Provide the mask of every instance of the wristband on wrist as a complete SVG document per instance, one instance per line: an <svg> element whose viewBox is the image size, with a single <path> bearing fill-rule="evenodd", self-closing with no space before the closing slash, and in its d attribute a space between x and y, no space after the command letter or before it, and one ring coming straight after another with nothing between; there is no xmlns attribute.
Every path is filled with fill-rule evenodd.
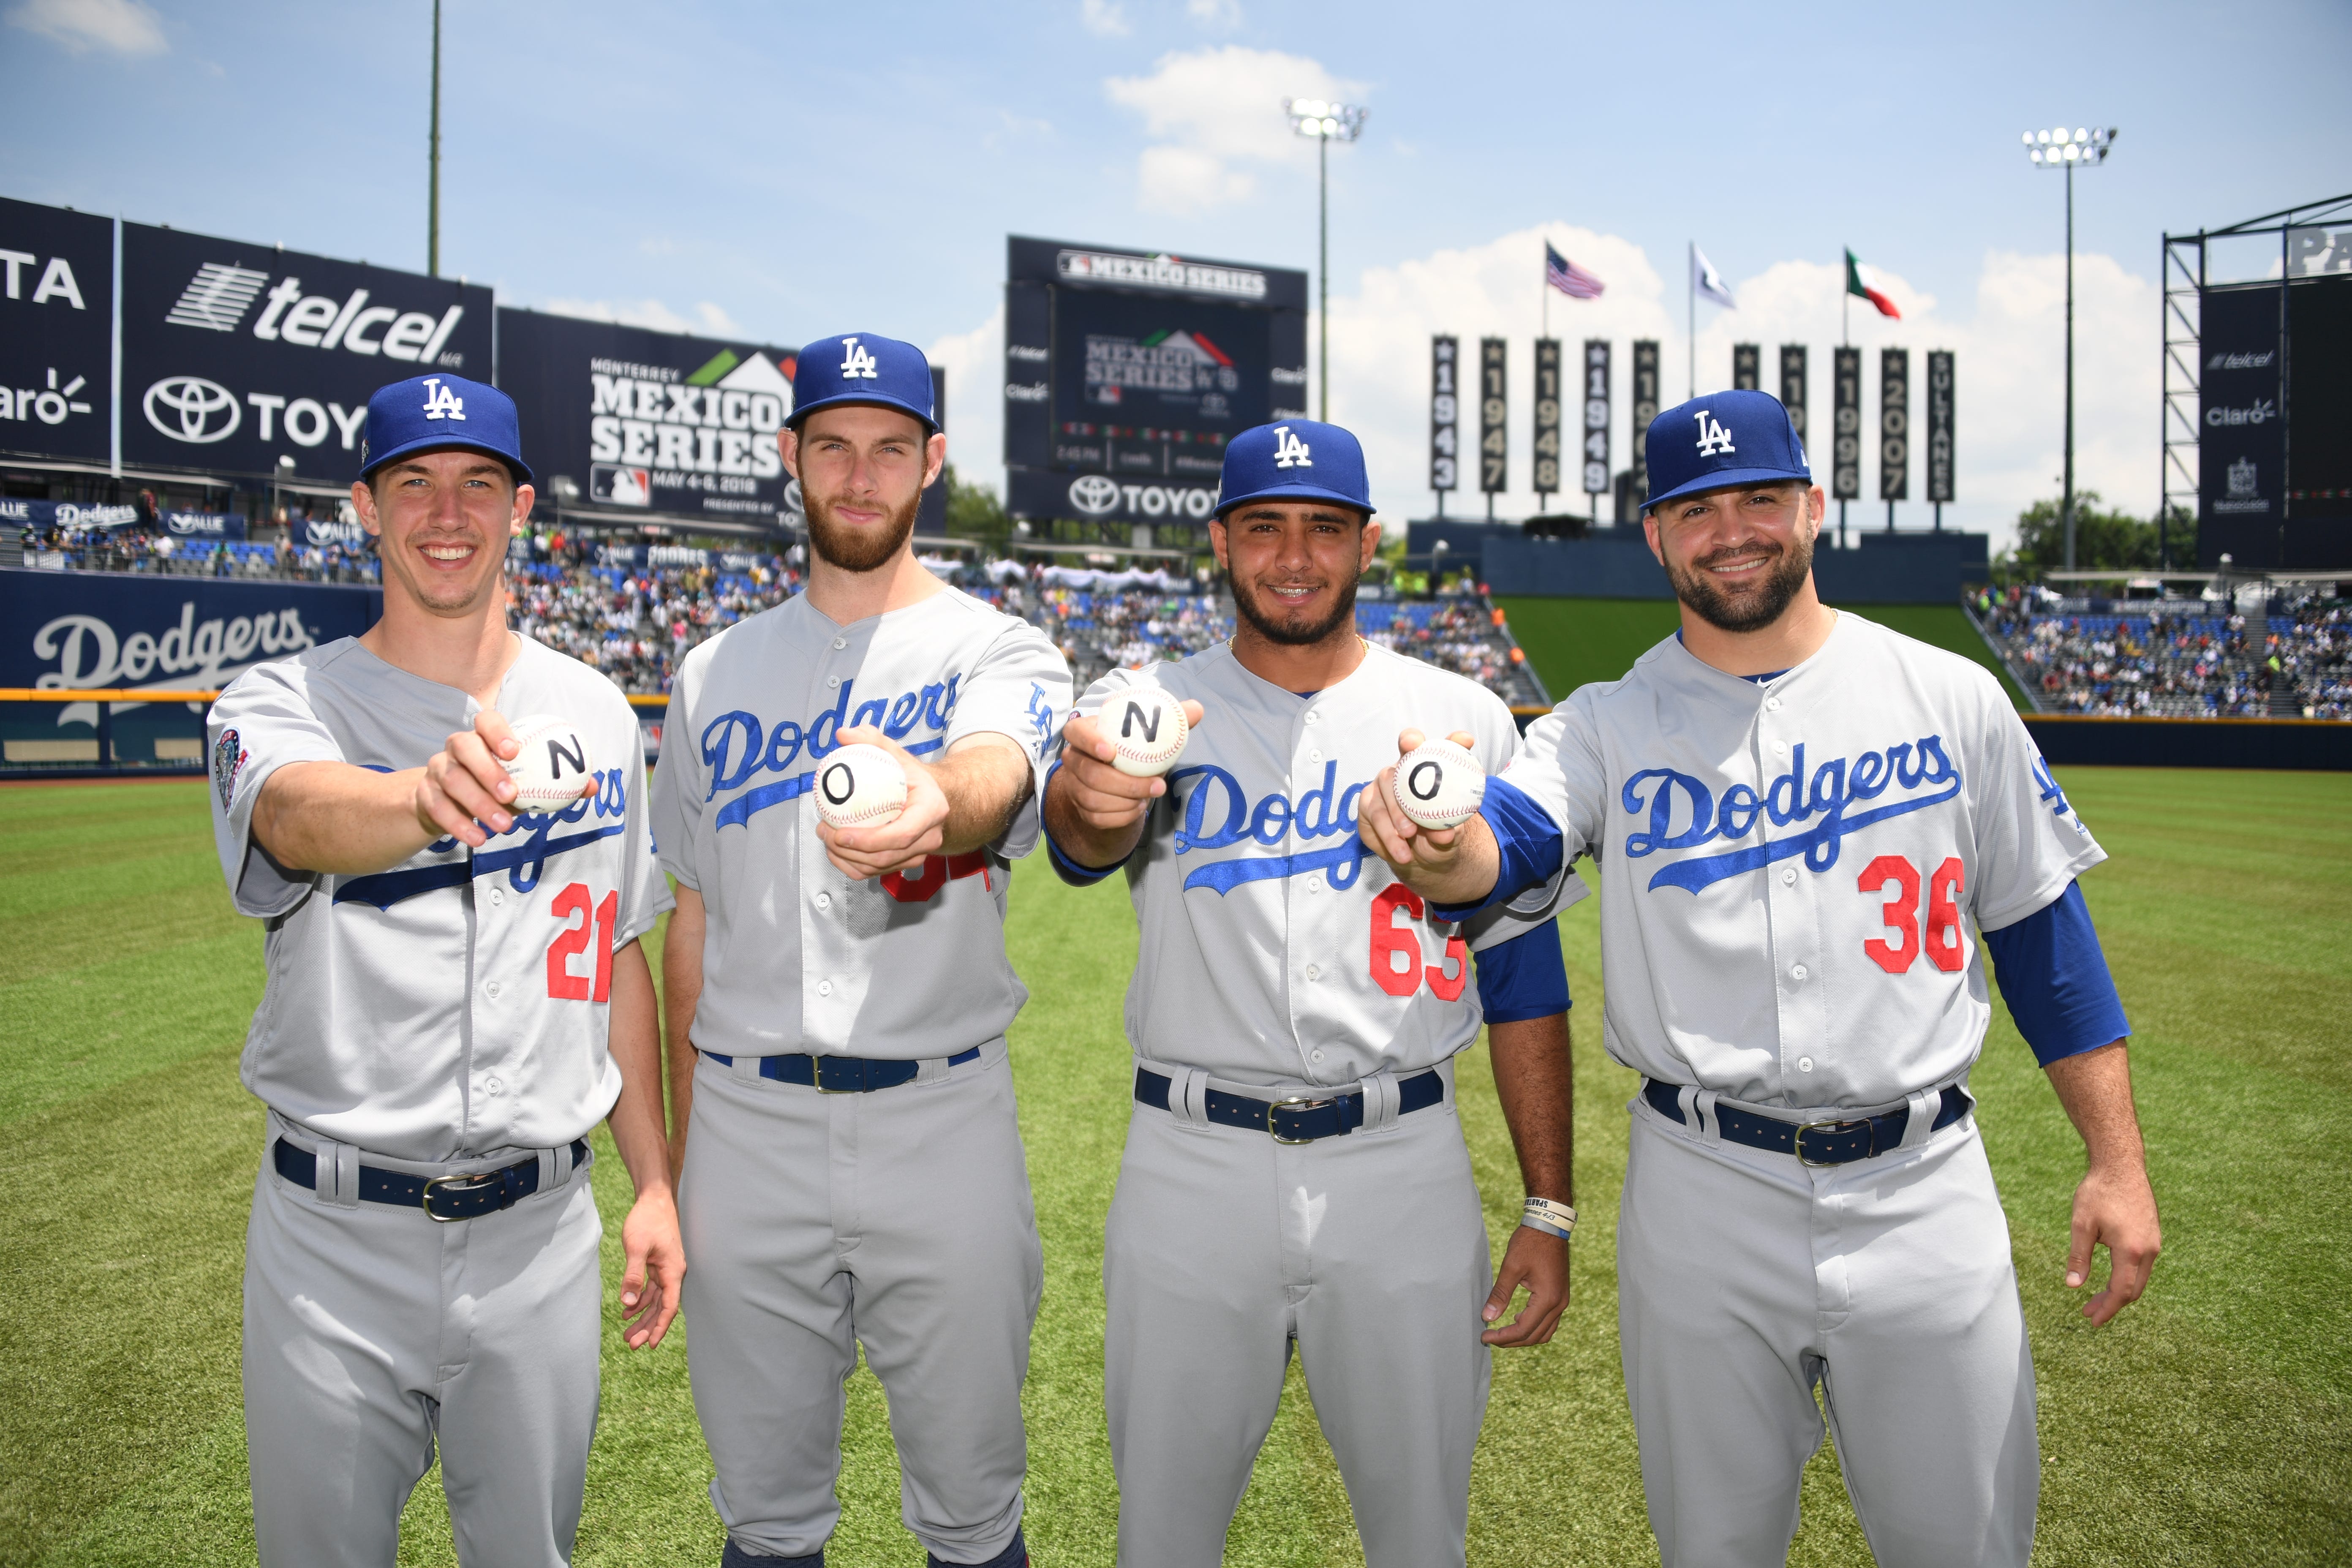
<svg viewBox="0 0 2352 1568"><path fill-rule="evenodd" d="M1567 1239L1570 1237L1576 1220L1576 1211L1572 1206L1539 1197L1526 1198L1520 1225Z"/></svg>

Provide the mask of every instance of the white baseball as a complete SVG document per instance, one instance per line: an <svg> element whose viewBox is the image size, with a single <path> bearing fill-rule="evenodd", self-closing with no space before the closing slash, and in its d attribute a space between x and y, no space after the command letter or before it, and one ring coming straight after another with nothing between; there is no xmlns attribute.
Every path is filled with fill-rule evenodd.
<svg viewBox="0 0 2352 1568"><path fill-rule="evenodd" d="M1164 775L1178 761L1187 743L1189 727L1181 700L1156 685L1140 685L1114 692L1097 714L1097 722L1114 745L1113 765L1121 773L1137 778Z"/></svg>
<svg viewBox="0 0 2352 1568"><path fill-rule="evenodd" d="M863 742L839 746L818 765L815 783L818 813L823 821L835 828L881 826L896 818L904 808L908 791L905 770L896 756L881 747Z"/></svg>
<svg viewBox="0 0 2352 1568"><path fill-rule="evenodd" d="M522 811L547 811L569 806L591 788L594 765L583 737L572 721L559 716L541 714L511 720L509 726L520 748L515 758L503 764L517 791L512 805Z"/></svg>
<svg viewBox="0 0 2352 1568"><path fill-rule="evenodd" d="M1486 774L1475 755L1454 742L1433 738L1398 761L1393 782L1393 795L1400 809L1414 823L1428 829L1449 829L1457 826L1475 814L1483 801Z"/></svg>

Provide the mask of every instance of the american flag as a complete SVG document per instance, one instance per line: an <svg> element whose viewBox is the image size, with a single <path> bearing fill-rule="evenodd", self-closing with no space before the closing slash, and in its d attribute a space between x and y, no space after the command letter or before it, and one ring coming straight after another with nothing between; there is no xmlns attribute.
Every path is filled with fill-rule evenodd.
<svg viewBox="0 0 2352 1568"><path fill-rule="evenodd" d="M1545 247L1547 284L1573 298L1597 299L1604 292L1605 286L1600 279L1567 259L1547 242Z"/></svg>

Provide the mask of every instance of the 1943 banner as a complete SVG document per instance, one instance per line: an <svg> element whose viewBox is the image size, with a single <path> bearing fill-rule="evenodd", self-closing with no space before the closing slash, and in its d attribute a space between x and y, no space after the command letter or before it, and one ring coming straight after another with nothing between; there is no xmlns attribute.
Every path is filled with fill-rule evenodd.
<svg viewBox="0 0 2352 1568"><path fill-rule="evenodd" d="M1430 488L1438 492L1453 491L1458 485L1459 430L1458 342L1451 336L1433 337L1431 388Z"/></svg>

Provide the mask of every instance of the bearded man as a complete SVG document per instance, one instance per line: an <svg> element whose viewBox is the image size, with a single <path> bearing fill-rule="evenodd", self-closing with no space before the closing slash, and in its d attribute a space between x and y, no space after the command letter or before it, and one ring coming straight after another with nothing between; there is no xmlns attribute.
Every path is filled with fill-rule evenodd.
<svg viewBox="0 0 2352 1568"><path fill-rule="evenodd" d="M886 1388L902 1471L902 1518L935 1564L1022 1565L1025 1444L1019 1400L1042 1281L1041 1255L1006 1057L1005 1031L1027 995L1007 960L1003 934L1011 863L1035 845L1034 777L1071 699L1067 665L1041 632L937 581L911 554L910 536L922 492L946 461L928 363L913 345L859 332L819 340L800 355L782 458L802 487L812 547L807 591L698 646L678 671L653 794L655 840L678 898L665 945L666 1019L682 1227L698 1254L686 1301L695 1404L716 1466L711 1497L730 1534L722 1563L819 1568L835 1521L845 1384L861 1347ZM853 742L883 747L906 772L906 806L887 824L838 830L819 821L813 787L826 756Z"/></svg>

